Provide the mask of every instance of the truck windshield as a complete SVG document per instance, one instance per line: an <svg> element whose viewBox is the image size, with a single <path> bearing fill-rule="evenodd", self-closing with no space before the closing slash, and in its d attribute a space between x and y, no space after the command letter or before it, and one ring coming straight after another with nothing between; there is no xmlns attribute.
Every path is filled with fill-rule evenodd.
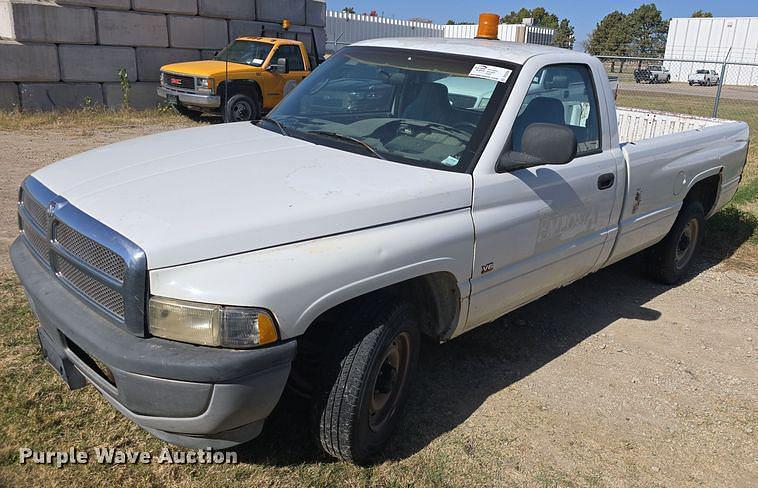
<svg viewBox="0 0 758 488"><path fill-rule="evenodd" d="M449 171L465 172L475 163L501 112L514 79L516 66L499 61L440 53L372 47L348 47L339 51L307 78L291 93L260 123L262 127L315 143L391 161Z"/></svg>
<svg viewBox="0 0 758 488"><path fill-rule="evenodd" d="M263 65L273 46L272 44L262 42L242 40L236 40L216 55L214 59L218 61L225 61L259 67Z"/></svg>

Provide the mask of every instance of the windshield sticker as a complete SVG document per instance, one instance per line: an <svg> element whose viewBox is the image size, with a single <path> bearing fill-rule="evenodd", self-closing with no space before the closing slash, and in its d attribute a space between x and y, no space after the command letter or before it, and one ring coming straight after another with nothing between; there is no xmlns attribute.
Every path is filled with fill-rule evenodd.
<svg viewBox="0 0 758 488"><path fill-rule="evenodd" d="M254 59L253 59L252 63L258 65L263 64L264 60L256 58Z"/></svg>
<svg viewBox="0 0 758 488"><path fill-rule="evenodd" d="M486 79L504 83L508 80L512 70L500 67L481 64L475 64L469 74L470 77L473 77Z"/></svg>
<svg viewBox="0 0 758 488"><path fill-rule="evenodd" d="M449 167L453 167L457 165L460 159L453 156L449 156L440 162L442 164Z"/></svg>

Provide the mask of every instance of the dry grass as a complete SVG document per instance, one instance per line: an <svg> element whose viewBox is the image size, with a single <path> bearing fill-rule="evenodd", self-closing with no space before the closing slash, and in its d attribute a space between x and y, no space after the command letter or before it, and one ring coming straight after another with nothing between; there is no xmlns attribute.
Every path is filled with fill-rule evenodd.
<svg viewBox="0 0 758 488"><path fill-rule="evenodd" d="M171 109L167 107L161 107L151 110L144 111L128 110L115 110L99 108L74 110L57 112L36 112L0 111L0 130L13 131L43 129L63 129L80 128L84 130L95 130L105 128L111 130L119 128L152 126L163 123L170 125L180 124L184 125L188 123L187 119L177 114Z"/></svg>

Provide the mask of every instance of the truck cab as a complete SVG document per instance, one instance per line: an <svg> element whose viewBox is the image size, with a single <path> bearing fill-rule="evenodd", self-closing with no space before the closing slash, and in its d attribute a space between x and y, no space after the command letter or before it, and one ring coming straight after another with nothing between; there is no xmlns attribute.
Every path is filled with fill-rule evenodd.
<svg viewBox="0 0 758 488"><path fill-rule="evenodd" d="M272 108L312 71L317 60L310 58L303 43L295 40L263 37L240 37L216 54L213 59L169 64L161 68L160 85L157 91L158 95L176 108L180 113L195 118L203 114L222 115L226 121L234 122L256 120L265 112Z"/></svg>

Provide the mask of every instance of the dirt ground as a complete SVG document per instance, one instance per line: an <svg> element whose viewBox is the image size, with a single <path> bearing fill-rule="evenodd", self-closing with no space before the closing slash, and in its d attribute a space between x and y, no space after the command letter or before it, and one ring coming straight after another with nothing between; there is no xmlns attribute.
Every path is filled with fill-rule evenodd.
<svg viewBox="0 0 758 488"><path fill-rule="evenodd" d="M630 259L562 289L502 319L441 346L425 345L416 383L398 434L392 439L384 459L369 468L326 461L311 444L302 404L288 396L277 409L261 438L237 450L245 466L125 467L103 471L90 466L70 466L60 470L47 466L25 466L3 461L0 482L21 483L83 484L113 478L126 486L178 484L277 486L304 484L315 486L708 486L754 487L758 477L758 274L701 257L690 280L678 287L659 286L639 276L637 261ZM167 128L163 125L96 131L72 129L0 132L0 274L10 274L7 249L16 234L15 198L19 181L36 168L91 147ZM116 414L95 414L74 410L57 412L56 423L81 425L81 432L58 432L52 447L59 448L110 445L107 439L121 438L122 447L161 446ZM33 426L1 429L6 454L35 441ZM60 393L63 403L98 402L97 413L111 411L91 389ZM0 352L16 369L21 353L10 354L11 347L5 342ZM16 387L6 398L36 399L41 392L27 393ZM105 422L120 433L103 438L97 426ZM27 365L35 370L46 367L38 361ZM30 415L44 407L29 403ZM34 324L24 323L31 336Z"/></svg>

